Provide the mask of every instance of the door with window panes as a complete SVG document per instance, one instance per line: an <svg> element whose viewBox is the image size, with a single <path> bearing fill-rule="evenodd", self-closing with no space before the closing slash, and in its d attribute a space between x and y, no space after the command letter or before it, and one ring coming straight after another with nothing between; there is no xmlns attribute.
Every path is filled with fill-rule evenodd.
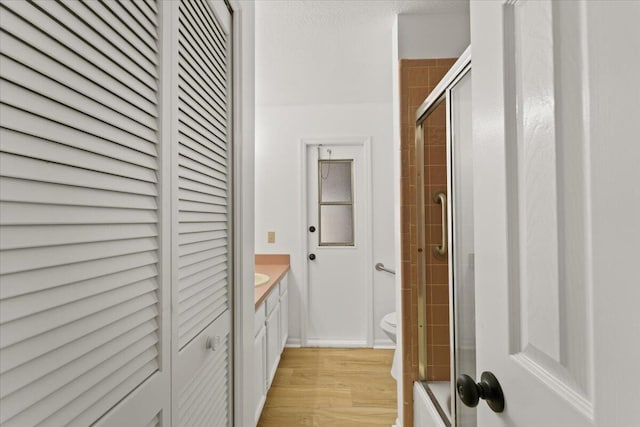
<svg viewBox="0 0 640 427"><path fill-rule="evenodd" d="M306 344L313 346L366 346L368 329L367 285L365 277L366 269L366 210L367 198L365 177L367 168L363 145L307 145L307 175L308 251L307 255L308 271L308 310L306 320Z"/></svg>

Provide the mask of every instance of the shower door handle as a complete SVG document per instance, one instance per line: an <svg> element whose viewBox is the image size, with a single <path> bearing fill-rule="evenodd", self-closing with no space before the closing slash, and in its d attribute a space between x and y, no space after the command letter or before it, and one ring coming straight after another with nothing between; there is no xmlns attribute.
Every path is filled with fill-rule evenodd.
<svg viewBox="0 0 640 427"><path fill-rule="evenodd" d="M434 195L433 200L437 203L441 205L442 227L441 244L436 246L434 250L435 255L442 257L446 256L448 248L447 235L447 195L443 192L439 192Z"/></svg>

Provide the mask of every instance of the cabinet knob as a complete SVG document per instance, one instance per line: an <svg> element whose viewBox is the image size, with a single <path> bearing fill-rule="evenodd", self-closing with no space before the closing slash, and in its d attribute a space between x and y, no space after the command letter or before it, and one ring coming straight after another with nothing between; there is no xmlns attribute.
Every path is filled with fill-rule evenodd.
<svg viewBox="0 0 640 427"><path fill-rule="evenodd" d="M309 260L313 261L314 260L316 259L316 255L312 253L313 254L311 254L308 256Z"/></svg>
<svg viewBox="0 0 640 427"><path fill-rule="evenodd" d="M221 340L221 336L217 336L213 337L208 337L205 344L206 348L212 351L216 351L218 346L219 346Z"/></svg>
<svg viewBox="0 0 640 427"><path fill-rule="evenodd" d="M316 231L316 227L314 226L310 226L309 228L309 232L313 232L312 233Z"/></svg>

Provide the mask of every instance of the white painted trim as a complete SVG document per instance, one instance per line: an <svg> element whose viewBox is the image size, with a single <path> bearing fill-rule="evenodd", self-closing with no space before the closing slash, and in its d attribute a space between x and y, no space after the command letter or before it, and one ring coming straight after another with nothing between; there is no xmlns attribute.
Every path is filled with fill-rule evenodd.
<svg viewBox="0 0 640 427"><path fill-rule="evenodd" d="M398 355L397 359L399 372L396 389L397 399L397 412L396 427L402 427L404 407L403 398L404 385L403 373L402 326L403 322L402 307L402 255L401 250L402 246L401 237L401 196L402 192L401 181L402 168L401 163L401 127L400 73L399 32L398 14L393 20L392 35L392 56L391 60L392 68L392 83L393 129L393 165L394 171L393 175L394 193L394 246L396 271L395 280L395 307L397 319L397 329L396 342Z"/></svg>
<svg viewBox="0 0 640 427"><path fill-rule="evenodd" d="M174 306L177 301L178 287L173 285L178 282L178 255L174 248L178 230L175 226L178 214L178 203L172 203L168 214L170 218L170 235L171 249L169 253L171 285L169 296L171 303L171 425L179 425L179 393L177 375L179 371L178 327L177 316ZM178 99L178 30L179 4L175 2L162 2L163 10L167 16L164 21L168 26L165 31L169 34L169 44L163 48L170 62L165 75L163 75L165 88L169 97L170 102ZM170 167L166 172L170 177L170 191L172 201L178 200L178 155L177 151L178 131L178 112L176 107L170 104L167 108L171 111L167 114L169 134L169 146L167 153L170 159Z"/></svg>
<svg viewBox="0 0 640 427"><path fill-rule="evenodd" d="M363 205L364 211L364 226L363 247L365 254L365 296L367 315L367 337L365 343L359 346L373 347L374 341L374 312L373 289L373 223L372 219L373 209L372 178L371 137L334 137L321 138L305 137L300 140L300 151L299 155L301 168L301 185L300 189L301 199L301 226L306 227L308 215L307 184L307 151L309 147L317 145L362 146L364 160L365 192L368 202ZM307 314L309 310L308 297L309 293L308 286L309 278L308 265L306 261L306 252L308 248L308 233L302 232L301 247L304 254L303 259L301 291L302 307L300 311L300 333L302 346L310 346L307 336Z"/></svg>
<svg viewBox="0 0 640 427"><path fill-rule="evenodd" d="M161 368L167 381L165 409L160 416L161 424L171 424L173 413L172 397L173 367L173 327L172 308L172 273L172 177L173 171L172 167L173 113L173 94L172 90L173 72L172 63L176 62L173 56L173 29L171 8L162 3L158 9L160 42L159 47L159 60L158 67L160 75L159 95L160 107L160 148L159 152L160 162L159 180L161 189L158 203L160 215L159 222L160 228L160 282L161 290L159 296L162 309L161 316Z"/></svg>
<svg viewBox="0 0 640 427"><path fill-rule="evenodd" d="M301 343L301 339L297 338L288 338L287 343L286 341L285 347L290 348L298 348L302 347Z"/></svg>
<svg viewBox="0 0 640 427"><path fill-rule="evenodd" d="M254 73L255 6L253 2L230 0L232 11L233 99L233 172L234 186L233 239L235 243L233 248L234 266L234 302L233 323L234 345L233 376L234 426L243 427L255 427L255 403L253 398L254 376L253 367L254 321L254 288L253 284L254 264L254 149L255 82Z"/></svg>
<svg viewBox="0 0 640 427"><path fill-rule="evenodd" d="M390 341L390 343L374 344L373 349L388 350L395 350L397 346Z"/></svg>
<svg viewBox="0 0 640 427"><path fill-rule="evenodd" d="M366 340L319 340L314 339L308 340L305 347L342 348L360 348L368 346Z"/></svg>

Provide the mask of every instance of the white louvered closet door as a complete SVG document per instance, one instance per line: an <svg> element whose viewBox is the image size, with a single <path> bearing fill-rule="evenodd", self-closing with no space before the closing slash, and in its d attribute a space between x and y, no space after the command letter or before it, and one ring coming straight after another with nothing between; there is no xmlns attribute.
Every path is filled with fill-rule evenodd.
<svg viewBox="0 0 640 427"><path fill-rule="evenodd" d="M161 154L159 89L159 10L154 0L126 1L3 1L0 5L0 326L0 424L4 426L65 425L86 426L96 422L102 425L139 426L169 423L169 340L161 337L169 328L168 317L163 315L162 303L169 295L163 291L161 260L163 256L161 201L165 186L159 170Z"/></svg>
<svg viewBox="0 0 640 427"><path fill-rule="evenodd" d="M173 358L173 418L175 426L232 426L232 292L231 206L232 198L231 175L231 54L231 16L223 1L183 0L173 5L177 24L174 30L176 63L174 89L176 93L174 141L174 198L178 202L173 211Z"/></svg>

